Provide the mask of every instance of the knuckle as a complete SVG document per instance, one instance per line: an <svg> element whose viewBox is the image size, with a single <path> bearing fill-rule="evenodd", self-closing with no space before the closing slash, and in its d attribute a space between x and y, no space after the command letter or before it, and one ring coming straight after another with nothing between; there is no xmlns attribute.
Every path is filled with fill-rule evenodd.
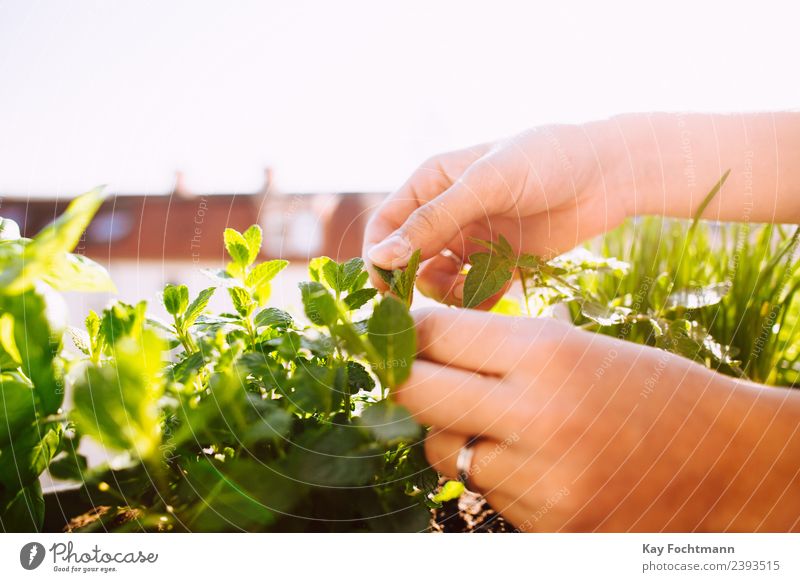
<svg viewBox="0 0 800 582"><path fill-rule="evenodd" d="M573 328L569 324L548 318L525 318L521 324L525 330L525 336L531 339L525 350L528 362L538 367L541 363L543 358L549 361L559 360L570 351L575 342L573 340Z"/></svg>
<svg viewBox="0 0 800 582"><path fill-rule="evenodd" d="M437 154L429 157L419 166L417 171L422 172L428 173L432 171L441 171L441 155Z"/></svg>
<svg viewBox="0 0 800 582"><path fill-rule="evenodd" d="M412 235L415 234L429 235L438 231L442 227L441 213L438 207L433 203L429 203L420 207L412 213L405 227Z"/></svg>
<svg viewBox="0 0 800 582"><path fill-rule="evenodd" d="M442 318L446 309L439 307L422 307L424 308L415 309L412 313L415 323L418 344L421 348L430 344L436 337L441 324Z"/></svg>
<svg viewBox="0 0 800 582"><path fill-rule="evenodd" d="M424 190L426 186L432 186L441 183L447 179L447 174L444 169L442 155L437 155L429 158L419 165L412 174L409 182L416 187Z"/></svg>

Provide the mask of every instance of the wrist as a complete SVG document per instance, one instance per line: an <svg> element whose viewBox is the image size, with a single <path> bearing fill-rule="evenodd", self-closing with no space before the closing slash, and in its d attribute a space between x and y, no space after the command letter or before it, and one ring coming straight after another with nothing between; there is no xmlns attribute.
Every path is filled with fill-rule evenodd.
<svg viewBox="0 0 800 582"><path fill-rule="evenodd" d="M619 116L583 124L584 131L591 141L598 167L595 188L604 193L605 198L619 207L626 218L633 217L640 213L642 201L637 199L637 193L641 186L641 177L636 174L641 173L643 159L642 152L632 145L631 138L641 145L641 138L634 136L632 129L635 124L627 120L628 116ZM624 117L625 131L620 127Z"/></svg>

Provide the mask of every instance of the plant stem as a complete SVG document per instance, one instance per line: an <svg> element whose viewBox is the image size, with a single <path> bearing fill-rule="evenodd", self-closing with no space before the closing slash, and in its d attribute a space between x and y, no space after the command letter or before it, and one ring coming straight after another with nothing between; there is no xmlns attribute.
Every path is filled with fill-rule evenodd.
<svg viewBox="0 0 800 582"><path fill-rule="evenodd" d="M529 293L527 283L527 277L523 268L518 268L521 284L523 292L524 302L527 314L531 318L532 314L529 302Z"/></svg>

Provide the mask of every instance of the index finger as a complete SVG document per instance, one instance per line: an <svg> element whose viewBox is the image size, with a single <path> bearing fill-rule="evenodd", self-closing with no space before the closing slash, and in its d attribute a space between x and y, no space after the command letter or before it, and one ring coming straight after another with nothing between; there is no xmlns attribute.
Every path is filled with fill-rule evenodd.
<svg viewBox="0 0 800 582"><path fill-rule="evenodd" d="M403 185L400 189L390 195L377 209L366 225L362 255L367 263L374 284L380 288L385 288L384 284L375 274L368 257L370 249L400 228L416 209L437 197L451 187L470 165L484 155L489 148L486 143L466 150L461 150L434 157L422 164Z"/></svg>

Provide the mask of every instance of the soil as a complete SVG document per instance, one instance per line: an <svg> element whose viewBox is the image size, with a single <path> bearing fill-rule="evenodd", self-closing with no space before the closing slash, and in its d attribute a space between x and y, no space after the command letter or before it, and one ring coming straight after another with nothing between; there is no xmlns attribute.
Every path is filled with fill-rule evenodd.
<svg viewBox="0 0 800 582"><path fill-rule="evenodd" d="M480 495L465 490L459 499L445 502L442 508L435 510L431 528L433 532L442 533L509 533L515 531L514 527L503 519Z"/></svg>
<svg viewBox="0 0 800 582"><path fill-rule="evenodd" d="M98 506L86 513L73 518L69 522L64 528L63 532L100 531L112 531L138 519L144 515L140 510L120 507L113 508L109 506Z"/></svg>
<svg viewBox="0 0 800 582"><path fill-rule="evenodd" d="M47 518L44 531L60 532L112 531L124 528L141 517L141 511L125 507L98 506L94 508L86 507L86 503L81 500L77 491L60 492L58 496L52 495L45 496ZM465 490L459 499L445 502L442 507L433 511L430 531L437 533L512 533L516 529L499 514L479 495ZM67 507L76 508L83 507L85 512L69 520L65 526Z"/></svg>

